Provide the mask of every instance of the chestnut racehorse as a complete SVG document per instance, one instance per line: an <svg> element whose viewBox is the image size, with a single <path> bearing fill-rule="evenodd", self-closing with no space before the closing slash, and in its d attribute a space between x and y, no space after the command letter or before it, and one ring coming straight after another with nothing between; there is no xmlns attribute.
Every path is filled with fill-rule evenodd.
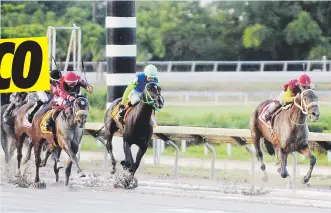
<svg viewBox="0 0 331 213"><path fill-rule="evenodd" d="M40 182L39 173L39 169L41 161L40 156L41 148L44 142L48 141L50 146L49 151L47 151L47 155L43 162L45 165L48 157L55 147L59 146L62 149L69 155L70 159L67 164L65 171L66 177L65 185L68 185L70 173L73 161L77 167L77 171L82 178L86 176L79 166L77 157L76 156L83 133L83 128L86 122L86 119L89 113L89 104L87 98L84 96L77 96L75 100L71 102L69 107L61 110L55 118L55 128L53 128L53 133L49 131L42 131L41 125L45 118L45 114L51 110L50 106L43 107L36 113L32 122L31 126L27 126L26 114L33 105L32 103L28 103L21 107L15 120L15 125L16 127L15 132L17 139L17 148L18 172L20 172L20 167L22 156L22 145L24 140L27 136L31 138L34 147L36 171L35 182L35 187L46 187L45 183ZM58 175L59 169L56 164L59 160L60 151L55 157L57 158L54 165L54 171L56 175L56 181L58 181ZM54 133L56 137L53 136Z"/></svg>

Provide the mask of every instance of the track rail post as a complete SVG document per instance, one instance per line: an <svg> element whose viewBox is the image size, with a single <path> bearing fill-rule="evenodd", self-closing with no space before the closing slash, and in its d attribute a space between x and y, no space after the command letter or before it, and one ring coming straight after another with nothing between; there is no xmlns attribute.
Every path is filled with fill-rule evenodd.
<svg viewBox="0 0 331 213"><path fill-rule="evenodd" d="M168 144L171 146L175 149L176 153L174 164L174 173L177 174L178 170L178 164L179 152L179 148L175 143L170 140L168 140L164 142Z"/></svg>
<svg viewBox="0 0 331 213"><path fill-rule="evenodd" d="M214 148L206 141L204 142L204 146L208 148L212 153L211 168L210 174L211 178L214 178L215 176L215 167L216 153Z"/></svg>

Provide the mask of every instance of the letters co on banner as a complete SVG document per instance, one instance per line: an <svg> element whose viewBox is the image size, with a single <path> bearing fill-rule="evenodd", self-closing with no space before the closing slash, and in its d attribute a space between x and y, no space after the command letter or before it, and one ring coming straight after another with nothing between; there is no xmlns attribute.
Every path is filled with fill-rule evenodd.
<svg viewBox="0 0 331 213"><path fill-rule="evenodd" d="M24 92L41 91L46 91L50 90L50 78L48 54L48 41L47 37L33 37L29 38L20 38L0 39L0 93Z"/></svg>

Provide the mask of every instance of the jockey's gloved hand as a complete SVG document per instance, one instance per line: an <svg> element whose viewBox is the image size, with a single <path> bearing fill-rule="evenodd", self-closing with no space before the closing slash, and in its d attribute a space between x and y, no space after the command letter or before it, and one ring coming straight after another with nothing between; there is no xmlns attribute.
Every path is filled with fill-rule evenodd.
<svg viewBox="0 0 331 213"><path fill-rule="evenodd" d="M69 98L69 102L70 100L71 102L75 100L75 97L74 96L70 96Z"/></svg>
<svg viewBox="0 0 331 213"><path fill-rule="evenodd" d="M92 93L93 91L93 87L90 85L88 85L86 90L88 91L86 92Z"/></svg>

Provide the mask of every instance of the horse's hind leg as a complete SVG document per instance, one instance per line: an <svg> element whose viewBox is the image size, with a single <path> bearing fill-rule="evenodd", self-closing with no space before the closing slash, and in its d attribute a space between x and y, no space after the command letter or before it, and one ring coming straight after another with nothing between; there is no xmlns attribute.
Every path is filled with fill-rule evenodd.
<svg viewBox="0 0 331 213"><path fill-rule="evenodd" d="M109 154L111 158L112 168L110 172L112 174L114 174L116 171L116 161L113 154L112 140L113 136L114 133L112 132L108 135L107 140L107 142L106 147Z"/></svg>
<svg viewBox="0 0 331 213"><path fill-rule="evenodd" d="M22 135L18 136L17 137L16 144L17 150L17 154L18 168L17 166L18 170L17 175L20 175L21 174L20 169L22 156L22 152L23 144L25 136L23 133Z"/></svg>
<svg viewBox="0 0 331 213"><path fill-rule="evenodd" d="M7 139L2 132L3 135L1 135L1 142L2 148L4 152L5 156L5 163L7 164L10 160L9 154L8 151L8 141Z"/></svg>
<svg viewBox="0 0 331 213"><path fill-rule="evenodd" d="M130 172L132 172L132 176L134 176L135 173L137 169L138 169L143 156L144 156L145 153L147 149L147 146L142 146L144 147L139 147L139 150L136 157L136 161L133 165L133 171Z"/></svg>
<svg viewBox="0 0 331 213"><path fill-rule="evenodd" d="M260 131L256 128L255 127L251 133L252 141L254 145L256 152L256 156L258 160L261 164L261 169L264 173L263 181L267 181L268 180L268 176L266 171L266 167L263 160L263 154L261 148L261 135Z"/></svg>
<svg viewBox="0 0 331 213"><path fill-rule="evenodd" d="M308 145L309 144L305 144L302 148L298 150L298 151L306 157L308 157L310 160L310 168L308 172L304 177L302 181L302 183L306 183L310 180L313 169L316 163L316 158L312 153Z"/></svg>
<svg viewBox="0 0 331 213"><path fill-rule="evenodd" d="M53 167L56 179L56 182L60 181L59 180L59 172L60 168L63 168L59 166L58 165L61 152L62 151L58 148L55 148L53 152L54 160L54 165Z"/></svg>
<svg viewBox="0 0 331 213"><path fill-rule="evenodd" d="M36 174L35 178L35 182L34 186L37 188L42 188L46 187L46 183L44 183L40 182L39 171L39 169L41 161L40 155L41 153L41 147L43 140L41 140L37 142L34 147L35 158Z"/></svg>
<svg viewBox="0 0 331 213"><path fill-rule="evenodd" d="M49 157L53 152L55 148L52 144L48 144L50 145L47 147L45 158L41 161L40 167L42 167L46 166L47 162L47 161Z"/></svg>
<svg viewBox="0 0 331 213"><path fill-rule="evenodd" d="M69 182L69 178L71 173L72 163L71 159L69 159L67 163L67 165L65 169L65 173L66 177L65 184L67 186Z"/></svg>
<svg viewBox="0 0 331 213"><path fill-rule="evenodd" d="M25 164L29 161L31 157L31 151L32 153L33 144L31 140L28 147L28 150L26 156L23 161L23 164Z"/></svg>

